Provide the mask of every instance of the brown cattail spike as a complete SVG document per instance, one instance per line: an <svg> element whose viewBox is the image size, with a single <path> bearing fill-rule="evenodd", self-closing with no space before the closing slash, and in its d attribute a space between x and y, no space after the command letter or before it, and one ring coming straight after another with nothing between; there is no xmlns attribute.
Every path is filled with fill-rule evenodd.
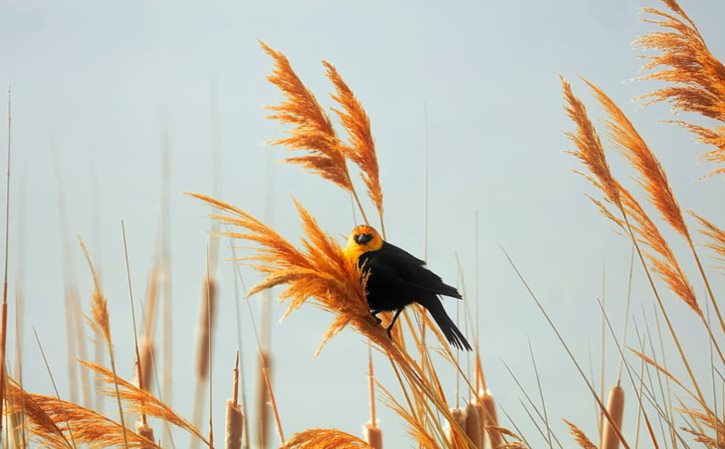
<svg viewBox="0 0 725 449"><path fill-rule="evenodd" d="M607 411L611 418L612 422L605 420L602 432L602 438L601 449L617 449L619 445L620 440L614 428L614 425L621 433L621 428L623 415L624 397L623 389L618 385L610 389L607 407Z"/></svg>
<svg viewBox="0 0 725 449"><path fill-rule="evenodd" d="M243 414L238 404L233 400L227 400L226 405L226 421L225 444L225 449L240 449L241 447L244 429L243 422Z"/></svg>
<svg viewBox="0 0 725 449"><path fill-rule="evenodd" d="M140 370L142 378L139 382L139 387L147 391L151 391L151 383L153 378L152 371L154 367L155 348L152 341L148 340L146 337L142 337L140 344L140 360L141 370Z"/></svg>
<svg viewBox="0 0 725 449"><path fill-rule="evenodd" d="M465 431L466 421L466 409L460 408L454 408L450 410L453 421L449 423L446 429L446 439L449 445L453 447L459 447L463 440L463 439L456 427Z"/></svg>
<svg viewBox="0 0 725 449"><path fill-rule="evenodd" d="M216 284L213 278L206 276L204 280L204 284L202 288L202 301L200 309L197 338L197 342L196 361L195 365L197 378L203 382L208 378L209 370L209 341L214 323L214 319L216 291Z"/></svg>
<svg viewBox="0 0 725 449"><path fill-rule="evenodd" d="M139 420L136 424L136 433L150 442L153 443L155 440L153 429L145 423ZM139 446L139 449L150 449L156 446L150 443L149 445L143 445Z"/></svg>
<svg viewBox="0 0 725 449"><path fill-rule="evenodd" d="M500 432L492 431L488 430L491 428L498 428L498 423L496 409L494 398L490 392L486 390L479 392L479 399L483 408L483 426L486 430L489 442L489 447L493 449L498 449L501 445L501 437Z"/></svg>
<svg viewBox="0 0 725 449"><path fill-rule="evenodd" d="M483 428L479 412L482 408L475 399L468 404L467 405L465 411L466 418L465 423L465 432L467 436L473 443L476 449L483 449L483 433L482 435Z"/></svg>
<svg viewBox="0 0 725 449"><path fill-rule="evenodd" d="M382 449L383 445L382 430L371 423L369 423L364 426L364 433L365 441L374 449Z"/></svg>

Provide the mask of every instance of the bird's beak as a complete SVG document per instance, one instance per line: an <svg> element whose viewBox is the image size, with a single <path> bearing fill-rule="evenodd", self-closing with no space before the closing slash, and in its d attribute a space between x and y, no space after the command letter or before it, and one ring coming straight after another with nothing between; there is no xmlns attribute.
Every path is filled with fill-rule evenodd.
<svg viewBox="0 0 725 449"><path fill-rule="evenodd" d="M355 242L361 245L365 245L366 244L373 239L373 238L372 234L358 234L354 236L354 238Z"/></svg>

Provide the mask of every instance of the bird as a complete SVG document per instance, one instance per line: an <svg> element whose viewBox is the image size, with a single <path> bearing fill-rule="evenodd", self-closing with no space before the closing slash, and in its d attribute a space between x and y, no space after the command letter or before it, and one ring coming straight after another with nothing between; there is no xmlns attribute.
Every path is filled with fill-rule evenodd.
<svg viewBox="0 0 725 449"><path fill-rule="evenodd" d="M426 268L426 263L402 249L384 240L373 227L366 225L355 226L350 234L343 252L346 258L356 264L361 270L363 276L367 275L366 298L372 315L380 321L376 314L385 311L395 311L394 317L386 329L389 338L392 329L399 315L406 306L415 302L427 309L448 341L458 349L471 350L471 346L456 325L447 314L439 298L440 295L463 299L457 289L444 283L441 277Z"/></svg>

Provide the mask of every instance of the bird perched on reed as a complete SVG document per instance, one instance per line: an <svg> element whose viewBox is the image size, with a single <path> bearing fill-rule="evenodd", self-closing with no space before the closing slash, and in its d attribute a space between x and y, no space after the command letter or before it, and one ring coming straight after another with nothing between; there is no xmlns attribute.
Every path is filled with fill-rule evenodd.
<svg viewBox="0 0 725 449"><path fill-rule="evenodd" d="M396 311L386 330L389 335L398 317L406 305L416 302L427 309L449 342L459 349L471 350L471 346L452 320L447 314L438 296L443 295L463 299L457 289L444 283L440 277L426 268L424 262L402 249L383 240L373 227L362 225L354 228L349 236L345 250L345 256L359 266L368 276L366 286L367 301L374 316L383 311Z"/></svg>

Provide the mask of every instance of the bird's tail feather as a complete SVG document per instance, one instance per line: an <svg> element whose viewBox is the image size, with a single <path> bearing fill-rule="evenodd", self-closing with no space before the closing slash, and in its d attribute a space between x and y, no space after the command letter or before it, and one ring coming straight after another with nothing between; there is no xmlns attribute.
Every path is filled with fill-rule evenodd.
<svg viewBox="0 0 725 449"><path fill-rule="evenodd" d="M422 301L420 301L428 310L449 343L459 349L471 351L472 349L469 343L453 321L451 320L437 296L431 296Z"/></svg>

